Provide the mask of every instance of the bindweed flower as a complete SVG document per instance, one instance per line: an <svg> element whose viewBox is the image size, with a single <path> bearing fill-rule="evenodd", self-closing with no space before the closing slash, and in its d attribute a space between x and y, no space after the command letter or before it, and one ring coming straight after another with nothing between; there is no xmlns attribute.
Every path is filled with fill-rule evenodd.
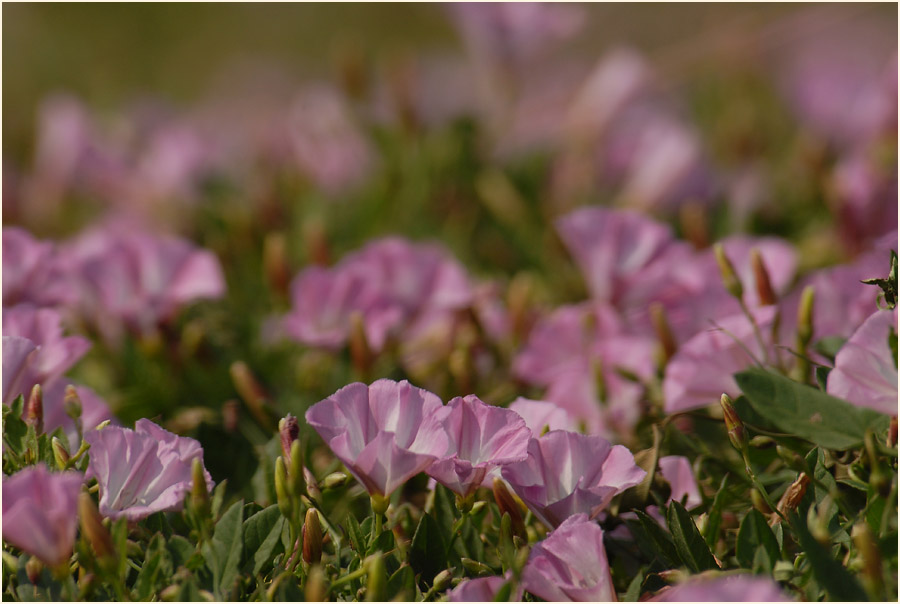
<svg viewBox="0 0 900 604"><path fill-rule="evenodd" d="M446 432L449 448L446 454L428 467L427 474L462 497L466 497L499 472L499 468L510 463L526 459L531 432L526 426L524 420L513 411L488 405L472 394L463 398L456 397L427 420L442 427Z"/></svg>
<svg viewBox="0 0 900 604"><path fill-rule="evenodd" d="M82 475L76 472L50 473L42 463L22 470L9 477L4 477L2 488L3 540L35 556L48 565L57 565L67 560L71 553L75 539L77 523L77 501L83 480Z"/></svg>
<svg viewBox="0 0 900 604"><path fill-rule="evenodd" d="M545 539L534 546L522 573L522 584L525 590L547 601L573 601L577 602L604 601L616 601L616 596L612 581L607 557L603 542L603 530L585 514L577 514L570 517L553 531Z"/></svg>
<svg viewBox="0 0 900 604"><path fill-rule="evenodd" d="M3 404L10 405L14 399L23 393L23 384L29 372L29 366L33 354L37 349L36 345L29 339L20 337L3 335L2 340L3 344L2 359L2 392Z"/></svg>
<svg viewBox="0 0 900 604"><path fill-rule="evenodd" d="M453 602L488 602L493 601L502 587L510 580L511 576L490 576L480 578L470 579L463 581L447 594L448 601ZM521 587L514 601L521 601L522 593Z"/></svg>
<svg viewBox="0 0 900 604"><path fill-rule="evenodd" d="M509 405L509 409L519 414L523 419L527 427L531 430L534 437L538 437L549 430L575 430L576 422L565 409L549 401L535 400L519 397Z"/></svg>
<svg viewBox="0 0 900 604"><path fill-rule="evenodd" d="M548 526L555 527L574 514L584 513L593 518L604 509L616 494L641 482L647 473L637 466L630 451L620 445L612 445L600 436L588 436L566 431L552 431L541 437L530 441L527 460L504 466L502 476L537 517Z"/></svg>
<svg viewBox="0 0 900 604"><path fill-rule="evenodd" d="M713 404L719 400L723 392L736 397L740 391L732 375L768 358L772 351L771 345L767 343L767 351L762 349L753 331L752 325L744 315L735 315L719 321L717 328L698 333L681 347L667 365L663 382L664 408L667 413L677 413ZM776 307L768 306L759 309L753 313L762 334L768 334L775 318Z"/></svg>
<svg viewBox="0 0 900 604"><path fill-rule="evenodd" d="M827 377L827 393L842 398L858 406L869 408L890 415L897 414L898 376L896 355L897 319L897 310L877 310L862 324L837 353L834 368ZM893 352L889 341L894 337Z"/></svg>
<svg viewBox="0 0 900 604"><path fill-rule="evenodd" d="M670 492L669 501L684 502L686 509L691 509L701 504L703 499L700 493L698 484L691 468L689 459L684 456L661 456L658 461L659 471L662 476L670 485Z"/></svg>
<svg viewBox="0 0 900 604"><path fill-rule="evenodd" d="M25 230L17 227L4 227L2 231L2 289L4 306L28 302L43 306L71 302L74 293L68 285L68 278L60 269L53 242L37 240Z"/></svg>
<svg viewBox="0 0 900 604"><path fill-rule="evenodd" d="M683 583L662 590L651 600L662 602L761 602L786 601L790 600L773 580L767 577L744 575L731 575L713 578L699 577L694 577Z"/></svg>
<svg viewBox="0 0 900 604"><path fill-rule="evenodd" d="M192 488L192 463L195 458L202 459L203 449L195 439L176 436L146 419L136 421L134 430L111 426L99 431L88 431L84 438L91 446L86 479L96 478L100 486L100 511L104 516L114 518L124 516L131 521L137 521L159 511L171 511L181 509L185 496ZM207 487L211 491L214 485L209 473L205 472Z"/></svg>
<svg viewBox="0 0 900 604"><path fill-rule="evenodd" d="M335 454L371 495L386 496L414 475L425 470L436 459L445 454L448 448L447 438L440 427L426 422L426 418L442 408L441 400L430 392L413 386L406 381L396 382L382 378L370 385L352 383L309 409L306 414L307 422L312 425Z"/></svg>

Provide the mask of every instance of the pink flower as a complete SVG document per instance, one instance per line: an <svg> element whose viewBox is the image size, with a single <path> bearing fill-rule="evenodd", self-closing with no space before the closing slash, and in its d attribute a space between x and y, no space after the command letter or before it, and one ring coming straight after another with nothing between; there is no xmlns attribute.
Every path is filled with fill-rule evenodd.
<svg viewBox="0 0 900 604"><path fill-rule="evenodd" d="M769 578L760 576L740 575L732 575L714 578L694 577L683 583L662 590L651 600L662 602L756 602L789 601L778 585Z"/></svg>
<svg viewBox="0 0 900 604"><path fill-rule="evenodd" d="M445 486L464 497L472 493L488 479L498 474L498 468L510 463L526 459L531 432L520 417L513 411L485 404L473 394L463 398L457 397L450 401L447 406L436 411L428 420L445 429L449 445L448 452L429 467L427 473Z"/></svg>
<svg viewBox="0 0 900 604"><path fill-rule="evenodd" d="M703 500L701 495L688 458L681 456L665 456L658 459L659 469L662 476L669 484L671 488L669 501L685 502L685 508L691 509L701 504Z"/></svg>
<svg viewBox="0 0 900 604"><path fill-rule="evenodd" d="M519 397L507 407L521 416L534 437L539 437L547 430L575 430L576 422L565 409L549 401L527 399Z"/></svg>
<svg viewBox="0 0 900 604"><path fill-rule="evenodd" d="M509 579L511 577L505 576L491 576L479 578L464 580L455 588L448 593L448 601L453 602L489 602L493 601L498 592ZM521 601L521 593L514 600L514 601Z"/></svg>
<svg viewBox="0 0 900 604"><path fill-rule="evenodd" d="M48 565L57 565L67 560L71 554L76 536L77 518L77 500L83 481L82 475L76 472L50 473L42 463L22 470L9 477L4 477L2 487L2 514L3 540L35 556Z"/></svg>
<svg viewBox="0 0 900 604"><path fill-rule="evenodd" d="M897 311L879 310L874 313L862 324L836 354L834 370L828 374L827 393L842 398L856 405L872 409L890 415L897 415L898 379L897 361L889 345L889 337L897 338Z"/></svg>
<svg viewBox="0 0 900 604"><path fill-rule="evenodd" d="M603 530L585 514L577 514L568 518L544 539L532 548L528 561L522 573L522 584L525 590L547 601L599 602L616 600L607 557L603 543Z"/></svg>
<svg viewBox="0 0 900 604"><path fill-rule="evenodd" d="M715 327L698 333L680 348L666 366L662 388L665 401L664 408L667 413L678 413L716 403L723 393L736 397L740 391L732 375L765 360L765 356L748 319L740 314L720 320ZM775 315L775 306L759 308L754 314L770 358L774 356L774 348L768 341Z"/></svg>
<svg viewBox="0 0 900 604"><path fill-rule="evenodd" d="M361 383L354 383L344 387L328 398L312 406L306 413L306 418L336 455L365 487L370 494L388 495L412 476L427 469L435 459L445 454L448 448L447 436L440 427L426 422L427 418L443 407L440 399L429 391L412 386L407 381L397 382L383 378L368 386Z"/></svg>
<svg viewBox="0 0 900 604"><path fill-rule="evenodd" d="M82 410L80 419L83 431L88 432L104 421L111 420L112 425L118 423L107 403L91 388L73 382L64 378L56 380L43 388L44 418L44 432L51 433L61 426L70 446L76 449L80 442L74 420L66 413L64 404L65 400L66 387L70 384L74 387L80 401Z"/></svg>
<svg viewBox="0 0 900 604"><path fill-rule="evenodd" d="M562 431L552 431L539 438L531 440L528 447L528 457L525 461L509 464L502 469L502 476L540 520L552 528L558 526L567 518L579 512L595 517L605 508L616 494L640 483L647 473L636 465L632 454L622 445L614 446L601 437Z"/></svg>
<svg viewBox="0 0 900 604"><path fill-rule="evenodd" d="M4 306L25 302L29 302L39 305L51 305L72 301L74 292L66 275L62 272L56 259L54 243L36 239L23 229L16 227L4 227L2 233L2 255L3 261L2 280L3 302Z"/></svg>
<svg viewBox="0 0 900 604"><path fill-rule="evenodd" d="M2 357L2 394L3 404L9 404L19 395L24 393L27 397L28 392L24 392L23 384L29 372L29 367L33 354L37 348L33 342L25 338L19 337L2 335L3 346Z"/></svg>
<svg viewBox="0 0 900 604"><path fill-rule="evenodd" d="M27 392L36 384L45 385L60 377L80 360L91 346L87 339L77 336L63 336L62 327L62 318L58 312L49 308L37 308L29 304L20 304L4 310L2 322L3 333L8 336L16 336L30 339L39 349L33 354L28 365L28 369L22 379L22 389Z"/></svg>
<svg viewBox="0 0 900 604"><path fill-rule="evenodd" d="M139 334L171 318L183 306L198 299L223 297L226 285L218 259L210 252L196 247L186 240L168 236L159 236L143 231L133 223L110 223L86 232L64 248L72 271L77 275L81 310L110 340L117 341L122 324Z"/></svg>
<svg viewBox="0 0 900 604"><path fill-rule="evenodd" d="M136 422L134 430L109 425L100 431L92 430L85 433L85 439L91 446L86 479L96 478L100 487L100 513L112 518L124 516L131 521L137 521L159 511L173 511L181 509L185 496L192 488L192 463L195 458L202 460L203 449L196 440L172 434L147 419L141 419ZM213 489L214 484L208 472L204 471L208 491Z"/></svg>

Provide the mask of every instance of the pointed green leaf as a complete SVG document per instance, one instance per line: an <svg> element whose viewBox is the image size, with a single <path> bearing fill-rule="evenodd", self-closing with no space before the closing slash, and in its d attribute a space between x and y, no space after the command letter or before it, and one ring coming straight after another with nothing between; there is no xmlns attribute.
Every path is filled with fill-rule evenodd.
<svg viewBox="0 0 900 604"><path fill-rule="evenodd" d="M712 548L718 540L719 530L721 524L722 514L722 510L729 496L728 492L726 488L728 477L728 473L723 477L709 510L708 516L708 520L706 524L704 538L708 546Z"/></svg>
<svg viewBox="0 0 900 604"><path fill-rule="evenodd" d="M667 568L672 568L680 565L680 558L671 535L667 532L652 518L642 511L635 511L638 517L639 525L649 541L651 546L651 554L660 558Z"/></svg>
<svg viewBox="0 0 900 604"><path fill-rule="evenodd" d="M138 600L149 600L156 592L157 586L161 587L165 585L172 572L171 561L166 550L165 539L161 533L156 533L148 545L143 563L135 584Z"/></svg>
<svg viewBox="0 0 900 604"><path fill-rule="evenodd" d="M438 573L447 567L446 543L436 520L429 514L423 514L419 522L408 551L408 561L416 573L424 579L429 581Z"/></svg>
<svg viewBox="0 0 900 604"><path fill-rule="evenodd" d="M868 597L853 575L824 548L813 538L808 529L805 521L795 512L791 512L791 526L796 529L798 541L810 564L816 581L825 589L832 600L839 601L868 601Z"/></svg>
<svg viewBox="0 0 900 604"><path fill-rule="evenodd" d="M777 541L765 518L758 510L751 508L750 512L744 517L739 530L736 545L736 557L743 568L753 569L758 547L764 549L771 564L780 558L780 549ZM766 572L771 573L771 566Z"/></svg>
<svg viewBox="0 0 900 604"><path fill-rule="evenodd" d="M216 525L212 539L203 545L203 552L207 565L213 576L213 588L215 597L220 600L227 599L228 594L238 575L242 551L242 522L243 500L232 505L223 515Z"/></svg>
<svg viewBox="0 0 900 604"><path fill-rule="evenodd" d="M281 546L281 539L282 526L285 521L277 505L272 505L248 518L243 524L243 543L244 557L243 568L255 575L260 572L265 565L269 564L278 552L284 550Z"/></svg>
<svg viewBox="0 0 900 604"><path fill-rule="evenodd" d="M680 503L673 501L669 505L667 517L668 524L678 555L684 564L695 573L719 568L710 550L696 526L691 516Z"/></svg>

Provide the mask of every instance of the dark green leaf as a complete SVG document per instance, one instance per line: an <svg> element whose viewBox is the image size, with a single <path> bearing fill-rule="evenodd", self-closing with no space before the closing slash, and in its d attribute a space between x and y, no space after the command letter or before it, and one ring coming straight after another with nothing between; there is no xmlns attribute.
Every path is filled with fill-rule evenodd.
<svg viewBox="0 0 900 604"><path fill-rule="evenodd" d="M416 573L424 579L429 581L438 573L447 567L446 543L436 520L429 514L423 514L419 522L408 551L408 561Z"/></svg>
<svg viewBox="0 0 900 604"><path fill-rule="evenodd" d="M668 506L667 521L678 555L684 564L695 573L719 568L709 548L697 528L691 516L680 503L673 501Z"/></svg>
<svg viewBox="0 0 900 604"><path fill-rule="evenodd" d="M756 411L784 431L801 437L825 448L843 450L862 444L866 429L885 430L889 421L887 416L868 409L859 408L811 387L801 384L783 376L759 369L751 369L735 375L736 381Z"/></svg>
<svg viewBox="0 0 900 604"><path fill-rule="evenodd" d="M641 586L645 576L643 570L640 570L634 577L630 583L623 597L623 601L630 602L637 602L640 596Z"/></svg>
<svg viewBox="0 0 900 604"><path fill-rule="evenodd" d="M364 556L364 552L366 551L364 538L360 526L353 515L349 514L346 519L347 531L350 542L353 549L360 557Z"/></svg>
<svg viewBox="0 0 900 604"><path fill-rule="evenodd" d="M728 496L726 489L728 474L723 477L709 510L708 516L708 520L706 524L704 538L708 546L712 548L718 540L718 535L722 517L722 510Z"/></svg>
<svg viewBox="0 0 900 604"><path fill-rule="evenodd" d="M780 550L776 538L763 515L755 509L751 508L750 512L746 515L742 522L738 533L736 545L736 556L742 567L750 569L754 568L754 560L757 555L757 549L762 548L766 553L770 564L766 572L771 573L772 569L771 565L780 558Z"/></svg>
<svg viewBox="0 0 900 604"><path fill-rule="evenodd" d="M839 336L829 336L819 340L813 345L813 349L829 359L833 361L837 353L846 341L846 338Z"/></svg>
<svg viewBox="0 0 900 604"><path fill-rule="evenodd" d="M182 536L174 535L167 541L167 549L172 559L174 569L186 565L195 552L195 546Z"/></svg>
<svg viewBox="0 0 900 604"><path fill-rule="evenodd" d="M168 579L172 572L171 563L167 552L164 536L158 532L151 540L148 545L143 563L135 584L138 600L148 600L156 591L158 586L162 587L168 583Z"/></svg>
<svg viewBox="0 0 900 604"><path fill-rule="evenodd" d="M812 537L804 520L795 512L791 512L791 526L795 528L798 540L812 568L813 574L817 582L825 589L832 600L839 601L868 601L867 595L851 573Z"/></svg>
<svg viewBox="0 0 900 604"><path fill-rule="evenodd" d="M413 569L410 565L404 563L391 576L388 581L388 593L393 597L402 601L411 601L416 592L415 579L415 573Z"/></svg>
<svg viewBox="0 0 900 604"><path fill-rule="evenodd" d="M815 368L815 376L816 382L818 386L821 391L826 392L827 390L827 378L831 371L831 368L823 366L819 366Z"/></svg>
<svg viewBox="0 0 900 604"><path fill-rule="evenodd" d="M218 518L224 499L227 486L227 480L223 480L214 488L211 499L211 513L213 518Z"/></svg>
<svg viewBox="0 0 900 604"><path fill-rule="evenodd" d="M242 522L243 500L232 505L223 515L216 525L212 539L203 545L203 552L207 565L213 576L213 591L217 599L222 600L227 599L232 586L238 575L242 551Z"/></svg>
<svg viewBox="0 0 900 604"><path fill-rule="evenodd" d="M372 541L365 555L371 555L377 551L388 552L394 549L395 545L392 531L387 530L382 532L376 537Z"/></svg>
<svg viewBox="0 0 900 604"><path fill-rule="evenodd" d="M13 452L20 456L24 452L25 446L25 441L28 431L28 426L20 418L22 412L23 398L24 397L20 396L16 398L11 407L4 406L3 411L3 439Z"/></svg>
<svg viewBox="0 0 900 604"><path fill-rule="evenodd" d="M272 505L248 518L243 524L243 540L244 562L242 566L254 575L258 573L282 550L280 541L283 524L286 520L281 514L277 505Z"/></svg>
<svg viewBox="0 0 900 604"><path fill-rule="evenodd" d="M640 526L652 545L652 554L660 558L667 568L672 568L680 565L680 557L670 534L663 529L655 520L642 511L637 510L635 513L637 514Z"/></svg>

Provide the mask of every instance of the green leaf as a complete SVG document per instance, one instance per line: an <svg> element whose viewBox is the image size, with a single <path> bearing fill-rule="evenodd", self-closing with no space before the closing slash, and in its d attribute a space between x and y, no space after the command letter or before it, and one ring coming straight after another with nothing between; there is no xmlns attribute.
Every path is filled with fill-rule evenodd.
<svg viewBox="0 0 900 604"><path fill-rule="evenodd" d="M223 600L228 599L228 594L238 575L242 551L242 522L243 500L232 505L223 515L217 523L211 540L203 545L203 552L207 565L213 576L213 588L216 599Z"/></svg>
<svg viewBox="0 0 900 604"><path fill-rule="evenodd" d="M195 553L195 546L185 538L179 535L174 535L167 541L167 549L172 559L173 565L176 569L181 566L185 566Z"/></svg>
<svg viewBox="0 0 900 604"><path fill-rule="evenodd" d="M775 536L763 515L755 509L751 508L750 512L746 515L740 526L736 544L736 557L743 568L753 569L755 565L754 561L757 554L757 549L762 548L768 557L769 565L766 572L771 573L773 563L780 558L780 549Z"/></svg>
<svg viewBox="0 0 900 604"><path fill-rule="evenodd" d="M868 601L868 597L853 575L839 562L833 558L832 554L816 541L809 532L805 521L795 512L790 512L791 520L791 526L795 529L799 543L811 566L816 581L825 589L832 600L837 601Z"/></svg>
<svg viewBox="0 0 900 604"><path fill-rule="evenodd" d="M254 575L260 572L280 551L282 527L285 521L277 505L272 505L248 518L243 524L243 549L245 561L242 565L245 571Z"/></svg>
<svg viewBox="0 0 900 604"><path fill-rule="evenodd" d="M676 501L672 501L669 505L667 516L667 521L678 555L684 564L695 573L719 568L710 550L696 526L692 518L685 508Z"/></svg>
<svg viewBox="0 0 900 604"><path fill-rule="evenodd" d="M671 535L667 532L652 518L642 511L636 510L635 512L638 518L640 526L652 546L651 554L659 557L669 569L680 565L680 558Z"/></svg>
<svg viewBox="0 0 900 604"><path fill-rule="evenodd" d="M352 547L359 557L363 557L366 550L365 545L366 542L358 522L352 514L348 514L346 522L348 535Z"/></svg>
<svg viewBox="0 0 900 604"><path fill-rule="evenodd" d="M783 376L759 369L752 369L734 375L737 383L756 411L783 431L796 435L820 446L830 449L843 450L860 445L863 441L866 429L872 428L878 431L886 429L889 421L887 416L868 409L863 409L811 387L801 384Z"/></svg>
<svg viewBox="0 0 900 604"><path fill-rule="evenodd" d="M846 338L839 336L828 336L819 340L813 345L813 349L832 361L833 361L837 353L846 341Z"/></svg>
<svg viewBox="0 0 900 604"><path fill-rule="evenodd" d="M156 533L148 545L143 564L136 580L135 587L139 600L149 600L156 592L156 586L164 586L172 572L171 561L166 550L166 545L164 537L161 533Z"/></svg>
<svg viewBox="0 0 900 604"><path fill-rule="evenodd" d="M728 473L722 479L717 492L709 509L708 518L705 530L704 538L708 546L712 548L717 541L722 518L722 510L728 497L728 493L726 490L726 486L728 478Z"/></svg>
<svg viewBox="0 0 900 604"><path fill-rule="evenodd" d="M637 602L640 595L641 586L645 575L642 568L634 577L630 583L623 597L623 601L628 602Z"/></svg>
<svg viewBox="0 0 900 604"><path fill-rule="evenodd" d="M416 573L420 575L422 579L429 581L438 573L447 567L446 543L436 520L429 514L422 514L408 551L408 561Z"/></svg>
<svg viewBox="0 0 900 604"><path fill-rule="evenodd" d="M388 592L393 598L402 601L411 601L416 592L415 579L415 573L412 567L404 562L391 576L388 581Z"/></svg>
<svg viewBox="0 0 900 604"><path fill-rule="evenodd" d="M211 511L212 517L218 519L224 499L227 486L227 479L222 481L213 489L211 500Z"/></svg>
<svg viewBox="0 0 900 604"><path fill-rule="evenodd" d="M3 439L13 452L20 456L24 452L26 439L28 431L28 426L20 419L23 405L23 398L20 394L14 401L11 407L3 406Z"/></svg>

